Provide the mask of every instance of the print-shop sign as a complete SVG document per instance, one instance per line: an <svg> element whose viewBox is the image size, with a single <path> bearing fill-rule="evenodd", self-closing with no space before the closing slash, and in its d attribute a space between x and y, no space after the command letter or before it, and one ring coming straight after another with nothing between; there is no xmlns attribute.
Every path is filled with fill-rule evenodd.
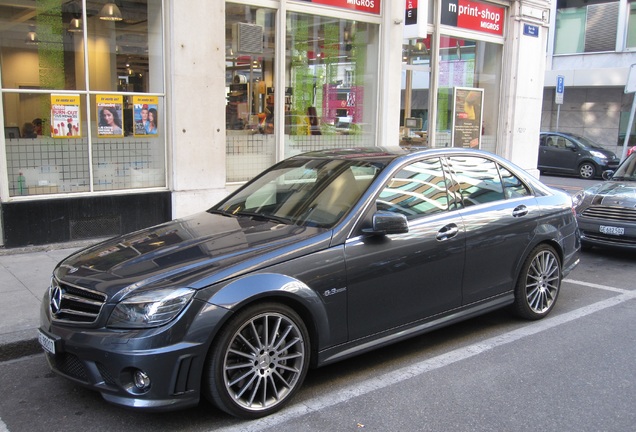
<svg viewBox="0 0 636 432"><path fill-rule="evenodd" d="M418 2L418 0L405 0L405 15L403 36L405 39L418 38L427 38L428 5L427 1Z"/></svg>
<svg viewBox="0 0 636 432"><path fill-rule="evenodd" d="M381 0L305 0L313 3L327 5L343 9L347 9L370 13L378 15L380 14L380 8Z"/></svg>
<svg viewBox="0 0 636 432"><path fill-rule="evenodd" d="M503 24L505 13L505 8L477 1L461 0L442 0L442 7L441 24L500 36L503 36Z"/></svg>

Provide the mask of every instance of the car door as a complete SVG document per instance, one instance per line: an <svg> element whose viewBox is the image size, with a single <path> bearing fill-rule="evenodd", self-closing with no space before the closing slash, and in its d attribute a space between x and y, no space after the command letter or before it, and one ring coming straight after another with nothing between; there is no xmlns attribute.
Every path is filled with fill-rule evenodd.
<svg viewBox="0 0 636 432"><path fill-rule="evenodd" d="M547 169L559 171L564 169L562 160L564 152L564 141L560 142L563 148L559 148L559 143L560 136L551 134L546 134L541 136L539 151L538 165L539 169Z"/></svg>
<svg viewBox="0 0 636 432"><path fill-rule="evenodd" d="M348 240L345 245L345 257L347 270L349 340L360 338L422 319L459 306L461 302L462 270L464 259L464 229L460 214L454 210L453 197L449 193L447 176L444 172L440 158L430 158L412 163L398 170L384 186L376 197L376 206L378 210L402 213L408 218L409 233L384 235L358 235Z"/></svg>
<svg viewBox="0 0 636 432"><path fill-rule="evenodd" d="M486 157L450 157L449 162L454 178L459 185L464 206L460 211L466 231L466 254L464 270L463 303L465 305L504 293L513 289L517 276L518 264L527 251L531 236L536 227L539 210L537 202L531 191L523 181L508 169Z"/></svg>

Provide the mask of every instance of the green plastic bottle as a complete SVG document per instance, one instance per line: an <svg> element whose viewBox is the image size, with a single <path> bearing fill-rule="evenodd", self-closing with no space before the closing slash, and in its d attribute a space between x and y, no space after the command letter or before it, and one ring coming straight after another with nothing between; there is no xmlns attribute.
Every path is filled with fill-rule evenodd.
<svg viewBox="0 0 636 432"><path fill-rule="evenodd" d="M26 193L26 180L22 172L19 172L18 179L18 191L19 195L25 195Z"/></svg>

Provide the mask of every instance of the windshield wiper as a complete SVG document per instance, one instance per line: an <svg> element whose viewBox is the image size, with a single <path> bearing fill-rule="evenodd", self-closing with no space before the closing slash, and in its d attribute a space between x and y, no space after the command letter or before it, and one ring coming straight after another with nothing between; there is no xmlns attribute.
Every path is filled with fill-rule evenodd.
<svg viewBox="0 0 636 432"><path fill-rule="evenodd" d="M223 210L217 209L210 209L206 212L213 214L217 214L222 215L227 217L231 217L235 216L231 213Z"/></svg>
<svg viewBox="0 0 636 432"><path fill-rule="evenodd" d="M237 216L244 216L252 218L258 220L272 221L288 225L292 223L291 219L274 215L268 214L251 212L241 211L236 213Z"/></svg>

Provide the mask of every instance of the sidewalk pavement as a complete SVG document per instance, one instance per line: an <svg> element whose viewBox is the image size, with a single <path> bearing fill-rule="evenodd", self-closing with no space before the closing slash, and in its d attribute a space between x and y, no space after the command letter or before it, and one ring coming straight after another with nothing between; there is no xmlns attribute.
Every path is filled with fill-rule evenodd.
<svg viewBox="0 0 636 432"><path fill-rule="evenodd" d="M38 353L42 351L37 341L37 329L39 325L39 312L43 295L48 288L53 270L58 262L77 250L98 243L101 239L94 239L87 241L75 242L18 248L0 248L0 362Z"/></svg>

